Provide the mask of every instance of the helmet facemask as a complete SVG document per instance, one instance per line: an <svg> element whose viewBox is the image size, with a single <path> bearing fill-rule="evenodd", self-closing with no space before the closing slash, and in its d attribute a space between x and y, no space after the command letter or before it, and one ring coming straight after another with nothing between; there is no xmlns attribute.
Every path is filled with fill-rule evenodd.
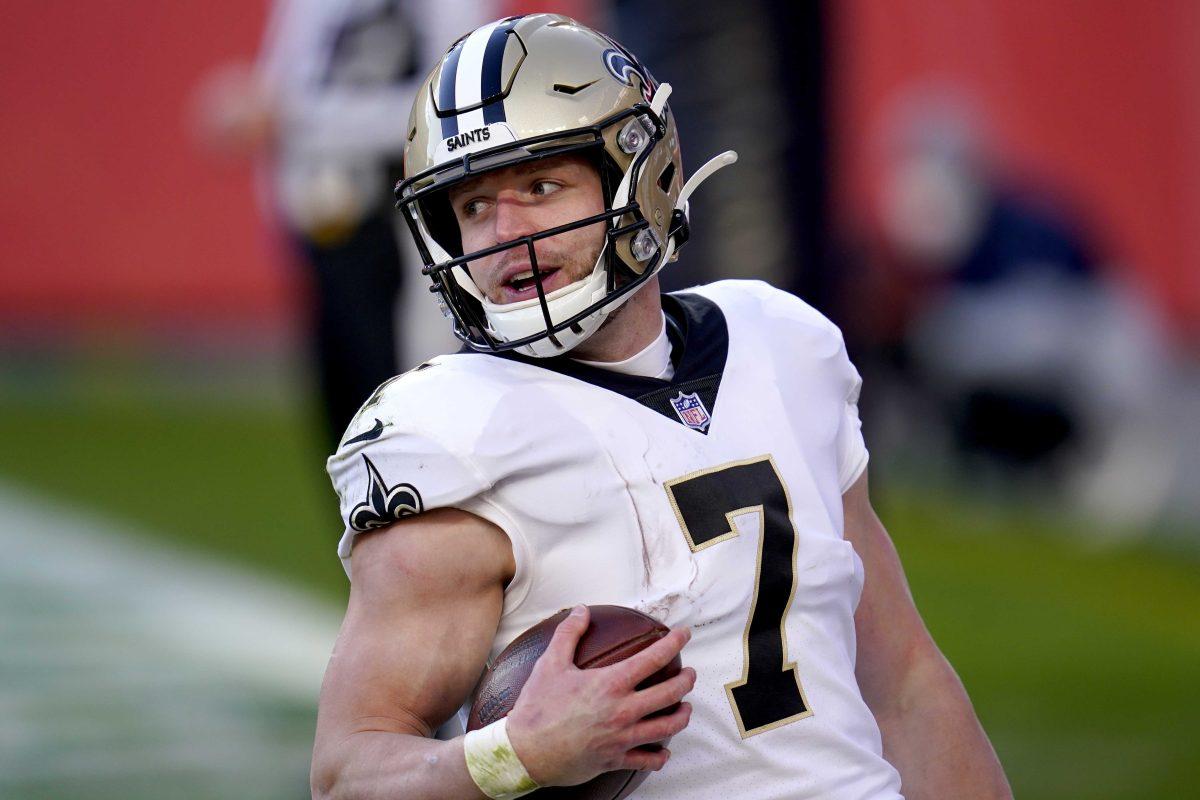
<svg viewBox="0 0 1200 800"><path fill-rule="evenodd" d="M528 355L543 357L565 353L596 331L606 316L624 302L669 260L674 250L674 236L661 237L653 228L635 195L643 173L658 148L665 147L666 122L650 105L639 103L593 125L505 144L472 153L405 179L396 187L397 203L417 242L433 292L438 294L445 314L453 319L455 334L473 349L496 352L516 349ZM465 254L448 198L450 188L487 172L565 154L589 155L599 172L605 211ZM542 287L543 272L538 263L535 242L599 223L606 224L604 239L591 273L548 294ZM470 262L521 246L528 251L537 297L497 306L485 297L470 275ZM628 146L633 152L628 168L621 172L605 148ZM673 163L668 156L667 180L675 180Z"/></svg>
<svg viewBox="0 0 1200 800"><path fill-rule="evenodd" d="M534 14L502 19L471 31L451 47L420 88L410 116L404 159L406 179L397 186L396 197L445 314L453 319L455 334L471 348L487 351L515 350L539 358L568 352L597 330L608 316L674 258L688 236L687 198L699 182L736 158L730 151L715 158L684 183L677 129L666 104L671 87L656 82L644 65L611 38L560 15ZM591 155L599 167L604 211L464 254L457 218L447 198L450 188L491 171L564 154ZM523 278L513 303L491 303L471 276L472 262L521 247L520 263L531 267L536 295L530 296ZM574 283L546 292L535 245L548 237L569 235L570 247L555 254L555 266L563 267L563 252ZM589 275L576 255L594 246L595 238L582 245L576 231L590 225L602 225L605 235ZM543 260L558 244L543 243ZM575 206L580 217L596 207Z"/></svg>

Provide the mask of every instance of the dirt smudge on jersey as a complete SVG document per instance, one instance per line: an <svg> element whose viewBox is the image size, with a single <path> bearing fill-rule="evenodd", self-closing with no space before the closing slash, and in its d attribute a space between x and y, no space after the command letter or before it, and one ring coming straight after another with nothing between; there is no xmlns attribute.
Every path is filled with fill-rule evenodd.
<svg viewBox="0 0 1200 800"><path fill-rule="evenodd" d="M671 592L656 598L640 601L636 608L669 626L677 625L693 616L695 598L686 592Z"/></svg>

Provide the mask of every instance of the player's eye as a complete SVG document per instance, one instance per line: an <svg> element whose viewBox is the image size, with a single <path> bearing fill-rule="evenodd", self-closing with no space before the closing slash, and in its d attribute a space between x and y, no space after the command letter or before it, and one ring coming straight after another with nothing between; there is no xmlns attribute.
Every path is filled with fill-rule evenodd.
<svg viewBox="0 0 1200 800"><path fill-rule="evenodd" d="M476 216L484 210L485 204L482 199L472 199L463 203L460 207L462 215L467 218L471 218Z"/></svg>
<svg viewBox="0 0 1200 800"><path fill-rule="evenodd" d="M562 188L560 184L550 180L542 179L534 182L531 188L531 193L540 196L545 196L553 193Z"/></svg>

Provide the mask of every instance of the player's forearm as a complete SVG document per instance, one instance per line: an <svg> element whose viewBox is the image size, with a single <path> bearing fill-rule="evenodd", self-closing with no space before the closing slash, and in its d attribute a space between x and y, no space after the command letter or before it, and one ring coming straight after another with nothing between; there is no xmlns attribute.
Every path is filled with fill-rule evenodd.
<svg viewBox="0 0 1200 800"><path fill-rule="evenodd" d="M953 669L935 647L914 663L887 703L873 709L881 730L885 757L899 770L906 800L939 800L950 797L968 797L978 800L1011 800L1012 794L998 758L977 718L966 692Z"/></svg>
<svg viewBox="0 0 1200 800"><path fill-rule="evenodd" d="M485 798L472 779L466 767L462 737L443 741L412 735L380 731L365 731L350 734L326 750L319 746L314 755L311 779L313 800L463 800L467 798Z"/></svg>

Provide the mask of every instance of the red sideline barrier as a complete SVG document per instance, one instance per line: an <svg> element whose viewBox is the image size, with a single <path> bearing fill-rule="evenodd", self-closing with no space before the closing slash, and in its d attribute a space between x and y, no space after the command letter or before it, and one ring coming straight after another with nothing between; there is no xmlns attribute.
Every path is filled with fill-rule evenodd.
<svg viewBox="0 0 1200 800"><path fill-rule="evenodd" d="M196 148L188 123L189 102L198 80L215 64L256 53L267 0L200 0L83 3L58 1L14 4L5 10L6 46L0 54L0 324L81 329L223 324L281 326L294 316L298 283L255 206L248 166L220 166ZM1151 4L970 2L846 0L833 5L833 78L837 202L841 208L861 207L871 174L866 142L892 94L912 78L952 76L980 95L1005 150L1078 197L1108 230L1109 243L1184 330L1200 332L1200 126L1200 5L1189 0L1159 0Z"/></svg>
<svg viewBox="0 0 1200 800"><path fill-rule="evenodd" d="M80 328L129 328L224 323L278 325L290 315L295 285L256 209L248 164L222 164L199 149L188 118L196 83L213 66L233 58L252 59L258 47L267 7L263 0L188 0L184 2L57 2L9 4L5 11L6 42L0 61L0 249L0 324Z"/></svg>
<svg viewBox="0 0 1200 800"><path fill-rule="evenodd" d="M951 81L974 94L990 120L1003 155L1015 166L1076 198L1102 232L1102 240L1184 332L1200 335L1200 106L1200 4L1189 0L1160 0L1135 4L1112 2L1043 2L911 0L896 3L846 0L832 4L832 81L838 202L842 214L868 206L874 168L869 142L896 93L915 80Z"/></svg>

